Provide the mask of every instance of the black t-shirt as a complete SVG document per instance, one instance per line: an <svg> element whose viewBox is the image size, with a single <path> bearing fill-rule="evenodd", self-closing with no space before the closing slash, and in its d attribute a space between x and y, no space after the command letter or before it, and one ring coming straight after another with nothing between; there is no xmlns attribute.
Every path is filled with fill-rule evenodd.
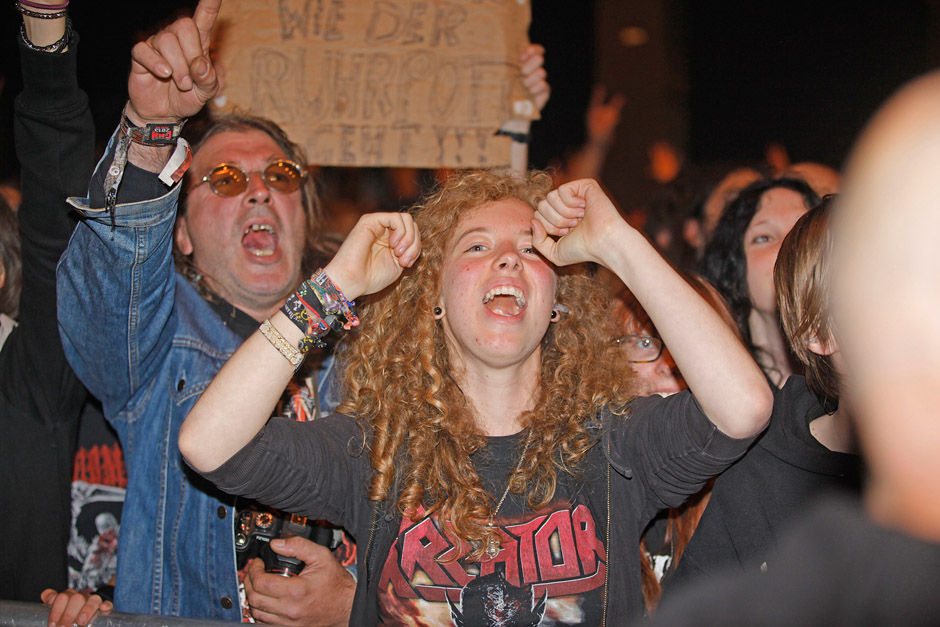
<svg viewBox="0 0 940 627"><path fill-rule="evenodd" d="M662 603L651 625L665 626L728 627L760 625L767 627L799 625L828 627L870 625L917 627L940 625L940 545L925 542L873 524L857 501L842 496L831 497L813 508L783 538L769 561L776 565L765 574L739 573L702 580Z"/></svg>
<svg viewBox="0 0 940 627"><path fill-rule="evenodd" d="M565 625L597 625L601 623L605 568L605 504L594 497L597 490L586 490L584 480L593 480L598 487L604 478L583 475L581 481L559 471L555 496L550 504L537 512L526 508L524 494L507 493L493 523L503 531L501 549L494 559L484 556L483 562L447 561L456 549L441 529L437 515L414 522L405 517L383 567L379 587L379 604L382 624L428 624L529 626L542 624ZM519 434L509 436L488 438L488 446L474 455L472 459L483 484L498 503L507 487L507 476L517 465L522 453Z"/></svg>
<svg viewBox="0 0 940 627"><path fill-rule="evenodd" d="M639 560L639 537L658 510L676 506L744 453L752 438L737 440L724 435L709 421L690 393L679 393L668 398L654 397L635 399L623 416L601 411L595 432L598 442L587 452L576 470L578 477L563 478L564 470L558 472L557 500L543 511L527 514L524 521L510 519L521 502L507 500L505 516L497 521L506 533L506 542L517 541L518 550L504 543L502 556L520 556L519 561L497 558L493 566L505 561L506 582L513 581L509 568L518 563L521 587L532 580L536 598L583 595L601 586L607 586L607 625L620 624L643 612ZM384 568L397 541L425 538L418 544L425 547L436 540L433 520L402 533L402 522L393 500L377 502L367 499L373 472L368 451L368 429L348 416L336 414L312 421L273 420L235 455L215 470L203 474L221 489L307 516L330 519L348 528L359 541L357 590L350 624L373 625L380 622L379 590L411 578L413 560L400 562L410 570L399 577ZM480 461L486 488L500 495L508 472L517 463L518 453L492 456L510 462L495 463L493 476ZM417 553L429 570L436 569L429 556L443 555L450 547L443 544ZM449 573L455 593L467 584L466 571ZM599 624L590 601L582 606L584 624ZM437 624L451 624L448 605L443 601ZM559 554L535 549L541 542L560 545ZM501 583L483 591L497 596L507 593ZM575 542L555 541L569 530ZM543 617L544 626L556 621L554 612ZM418 598L403 587L397 596ZM437 571L429 581L444 580ZM535 575L522 569L535 565ZM576 556L566 549L574 544Z"/></svg>
<svg viewBox="0 0 940 627"><path fill-rule="evenodd" d="M791 376L781 390L776 390L773 413L769 427L745 456L716 478L710 499L696 530L674 570L669 571L664 580L664 598L691 581L732 568L754 572L766 571L774 566L770 558L781 532L789 521L799 516L816 498L830 491L859 492L861 460L859 456L830 451L816 440L810 432L809 423L825 413L802 376Z"/></svg>

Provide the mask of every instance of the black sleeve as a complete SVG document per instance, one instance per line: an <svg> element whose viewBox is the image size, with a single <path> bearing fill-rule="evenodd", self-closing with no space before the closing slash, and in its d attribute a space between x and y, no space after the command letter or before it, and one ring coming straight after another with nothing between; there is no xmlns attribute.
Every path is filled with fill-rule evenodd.
<svg viewBox="0 0 940 627"><path fill-rule="evenodd" d="M154 199L165 195L170 188L160 181L158 174L138 167L128 161L125 167L124 174L119 187L116 204L126 204ZM95 172L88 189L89 206L93 208L103 208L105 204L104 182L107 174L108 167L99 167ZM102 163L109 164L113 161L115 146L111 144Z"/></svg>
<svg viewBox="0 0 940 627"><path fill-rule="evenodd" d="M14 128L16 149L22 168L22 204L18 216L22 237L22 290L18 327L8 339L0 361L0 383L8 400L31 417L51 423L76 422L85 392L66 361L58 334L55 283L55 268L76 223L66 203L67 195L83 195L94 164L94 127L86 95L77 85L76 61L78 38L74 33L68 52L60 55L30 51L20 40L20 50L24 89L15 102Z"/></svg>
<svg viewBox="0 0 940 627"><path fill-rule="evenodd" d="M363 446L363 432L352 418L337 413L314 421L302 422L273 417L256 437L220 467L203 475L223 491L257 500L274 508L314 518L325 519L354 531L364 503L364 491L370 467L368 450Z"/></svg>
<svg viewBox="0 0 940 627"><path fill-rule="evenodd" d="M689 496L697 492L708 479L718 474L742 456L757 436L744 439L734 439L724 434L707 418L692 394L686 391L665 398L658 396L638 398L629 404L625 416L609 416L605 430L606 445L612 467L642 484L645 490L644 513L649 518L659 510L680 505Z"/></svg>

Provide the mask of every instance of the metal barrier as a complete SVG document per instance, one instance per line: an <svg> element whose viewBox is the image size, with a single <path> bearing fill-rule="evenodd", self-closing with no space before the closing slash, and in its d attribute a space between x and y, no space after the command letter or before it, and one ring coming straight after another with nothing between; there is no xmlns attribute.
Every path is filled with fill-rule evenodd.
<svg viewBox="0 0 940 627"><path fill-rule="evenodd" d="M231 627L231 622L224 621L206 620L159 615L133 614L116 612L112 612L106 615L96 615L88 625L92 627ZM8 601L0 601L0 627L44 627L48 626L49 607L39 603L32 603Z"/></svg>

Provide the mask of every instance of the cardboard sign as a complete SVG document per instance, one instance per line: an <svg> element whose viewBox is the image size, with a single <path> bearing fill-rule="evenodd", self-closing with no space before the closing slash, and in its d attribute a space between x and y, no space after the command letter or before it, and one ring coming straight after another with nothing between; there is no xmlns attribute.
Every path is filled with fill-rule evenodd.
<svg viewBox="0 0 940 627"><path fill-rule="evenodd" d="M235 109L273 119L284 127L292 140L304 146L312 164L360 166L475 167L509 164L509 138L493 135L502 123L511 118L533 119L537 114L520 79L519 57L526 44L530 13L529 0L224 0L215 39L217 61L224 71L223 91L213 106L228 111Z"/></svg>

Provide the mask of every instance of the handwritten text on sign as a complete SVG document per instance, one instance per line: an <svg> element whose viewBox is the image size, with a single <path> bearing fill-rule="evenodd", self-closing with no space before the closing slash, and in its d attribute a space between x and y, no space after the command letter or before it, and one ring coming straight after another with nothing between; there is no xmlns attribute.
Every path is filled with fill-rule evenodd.
<svg viewBox="0 0 940 627"><path fill-rule="evenodd" d="M420 167L475 167L508 163L509 139L493 135L501 124L511 118L534 115L519 77L519 56L525 44L530 15L528 0L227 0L223 3L217 59L226 71L223 109L240 109L276 120L294 140L304 145L312 162L327 165L398 165Z"/></svg>

